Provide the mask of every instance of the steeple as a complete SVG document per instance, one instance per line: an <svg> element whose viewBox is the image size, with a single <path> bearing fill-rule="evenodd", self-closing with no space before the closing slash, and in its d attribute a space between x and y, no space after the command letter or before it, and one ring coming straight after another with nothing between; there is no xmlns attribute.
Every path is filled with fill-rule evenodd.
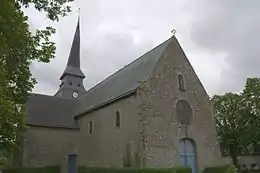
<svg viewBox="0 0 260 173"><path fill-rule="evenodd" d="M68 61L65 69L63 73L60 78L61 82L60 87L58 91L55 95L56 96L67 98L72 98L76 99L83 95L86 90L85 89L83 85L83 80L85 76L81 70L80 65L80 18L78 18L77 26L76 29L70 52Z"/></svg>
<svg viewBox="0 0 260 173"><path fill-rule="evenodd" d="M72 44L69 57L66 68L65 69L61 77L60 76L61 81L63 77L67 74L69 74L85 78L85 76L82 72L80 68L80 18L78 18L78 21Z"/></svg>

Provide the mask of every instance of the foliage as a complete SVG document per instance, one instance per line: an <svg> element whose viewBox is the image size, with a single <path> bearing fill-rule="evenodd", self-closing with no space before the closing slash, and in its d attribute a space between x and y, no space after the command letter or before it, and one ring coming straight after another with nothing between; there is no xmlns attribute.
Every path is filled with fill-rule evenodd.
<svg viewBox="0 0 260 173"><path fill-rule="evenodd" d="M78 173L136 173L138 172L137 169L131 168L102 168L92 167L88 167L80 166L78 169Z"/></svg>
<svg viewBox="0 0 260 173"><path fill-rule="evenodd" d="M243 94L243 99L244 105L247 111L248 111L248 115L250 115L248 126L247 140L254 145L256 145L260 140L260 78L250 78L248 79L247 79L245 87L242 94Z"/></svg>
<svg viewBox="0 0 260 173"><path fill-rule="evenodd" d="M221 96L215 95L212 99L214 105L216 116L216 125L218 137L218 140L220 143L221 148L227 150L232 158L234 165L237 165L237 156L242 152L244 148L251 144L257 144L260 140L260 117L260 79L256 78L249 78L246 82L244 89L241 93L237 94L233 93L227 93Z"/></svg>
<svg viewBox="0 0 260 173"><path fill-rule="evenodd" d="M247 146L249 143L245 138L247 132L246 127L247 123L249 119L244 115L243 114L243 106L241 106L242 99L240 95L231 93L228 93L222 96L214 96L213 99L214 104L216 113L216 126L218 137L218 141L220 142L220 146L223 148L227 149L229 151L234 162L237 162L236 158L240 150L243 146ZM233 163L236 164L238 163Z"/></svg>
<svg viewBox="0 0 260 173"><path fill-rule="evenodd" d="M182 167L166 168L162 169L146 168L141 169L133 168L100 168L88 167L84 167L80 166L78 172L81 173L191 173L191 169L186 167Z"/></svg>
<svg viewBox="0 0 260 173"><path fill-rule="evenodd" d="M19 168L5 169L4 168L3 173L60 173L61 170L59 166L46 166L44 167L25 167Z"/></svg>
<svg viewBox="0 0 260 173"><path fill-rule="evenodd" d="M23 124L25 113L25 108L24 106L27 101L29 94L32 90L36 81L32 76L30 70L30 66L33 61L48 62L54 57L55 51L55 44L50 40L50 36L56 32L52 27L46 27L46 29L38 30L34 34L29 31L28 20L28 16L25 15L21 8L21 5L27 7L33 4L38 10L47 12L47 16L52 20L58 20L59 16L63 16L71 10L65 4L72 0L40 0L42 1L34 0L2 0L0 8L0 84L0 153L6 155L15 144L17 138L17 131L21 132L24 128Z"/></svg>
<svg viewBox="0 0 260 173"><path fill-rule="evenodd" d="M70 13L71 9L69 5L66 3L71 2L75 0L40 0L42 1L36 0L16 0L15 2L16 8L20 8L21 6L22 5L28 8L30 5L34 5L35 8L40 11L46 11L47 13L47 17L52 20L59 20L59 18L65 16L69 11Z"/></svg>
<svg viewBox="0 0 260 173"><path fill-rule="evenodd" d="M208 167L203 170L203 173L236 173L236 170L234 166L232 165L224 165L226 166L212 167Z"/></svg>
<svg viewBox="0 0 260 173"><path fill-rule="evenodd" d="M152 168L144 168L139 170L139 173L190 173L192 172L190 168L188 167L174 167L172 168L163 168L159 169L158 167L158 169Z"/></svg>
<svg viewBox="0 0 260 173"><path fill-rule="evenodd" d="M1 169L1 168L8 167L9 167L8 159L5 157L0 157L0 171Z"/></svg>
<svg viewBox="0 0 260 173"><path fill-rule="evenodd" d="M176 173L191 173L192 171L190 167L175 167L173 168Z"/></svg>

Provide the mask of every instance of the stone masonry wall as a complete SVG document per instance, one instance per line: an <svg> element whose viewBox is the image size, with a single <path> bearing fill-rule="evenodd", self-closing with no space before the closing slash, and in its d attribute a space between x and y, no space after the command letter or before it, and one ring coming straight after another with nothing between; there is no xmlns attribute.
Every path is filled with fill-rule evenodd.
<svg viewBox="0 0 260 173"><path fill-rule="evenodd" d="M116 102L107 106L92 112L88 113L87 115L83 116L78 119L81 129L80 133L79 154L79 164L89 166L112 167L123 167L123 160L126 150L127 144L129 144L131 148L131 152L134 157L140 151L139 130L138 107L138 101L135 96L132 96L127 98L119 100ZM120 127L118 128L115 123L116 119L116 111L120 111ZM90 121L92 121L93 130L91 134L89 134L90 126Z"/></svg>
<svg viewBox="0 0 260 173"><path fill-rule="evenodd" d="M23 153L23 166L37 166L56 165L60 165L64 167L67 163L67 156L70 154L77 154L77 143L79 130L60 129L54 128L31 127L25 132L25 139Z"/></svg>
<svg viewBox="0 0 260 173"><path fill-rule="evenodd" d="M214 165L221 164L220 157L219 147L216 140L216 136L215 125L212 106L209 101L209 98L199 80L187 58L175 38L174 38L166 49L164 54L159 63L154 71L154 75L147 81L142 84L139 90L139 96L142 103L141 109L144 126L143 130L144 132L143 138L145 151L145 156L144 160L146 167L172 167L180 164L178 149L180 139L184 137L192 138L196 142L197 158L197 163L199 171L208 165ZM187 135L186 137L185 129L177 120L175 113L175 106L178 100L181 99L186 100L191 106L193 110L193 117L192 124L187 127ZM185 80L185 92L180 92L178 88L177 74L182 74Z"/></svg>

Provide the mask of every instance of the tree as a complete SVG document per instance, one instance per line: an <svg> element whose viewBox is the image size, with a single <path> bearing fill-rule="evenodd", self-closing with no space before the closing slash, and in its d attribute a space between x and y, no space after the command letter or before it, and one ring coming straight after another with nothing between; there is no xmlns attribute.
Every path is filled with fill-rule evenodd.
<svg viewBox="0 0 260 173"><path fill-rule="evenodd" d="M215 95L212 99L214 105L216 116L216 124L217 128L218 140L222 148L228 150L231 157L234 165L237 165L237 157L241 152L245 148L252 144L257 144L260 140L260 113L260 79L256 78L248 78L246 82L245 86L242 92L238 94L231 93L227 93L221 96Z"/></svg>
<svg viewBox="0 0 260 173"><path fill-rule="evenodd" d="M245 87L243 91L243 93L244 105L247 110L249 115L250 115L250 120L248 124L248 136L247 134L248 139L252 145L254 150L255 150L258 145L259 147L260 135L260 78L248 78L246 81Z"/></svg>
<svg viewBox="0 0 260 173"><path fill-rule="evenodd" d="M248 118L242 116L240 110L241 112L241 96L237 94L229 93L226 94L222 96L214 96L213 99L215 109L216 117L216 126L218 137L218 141L220 142L220 146L225 149L228 150L231 157L234 165L237 165L237 157L239 153L241 148L247 144L244 144L245 140L243 139L245 132L245 127L244 127L248 120Z"/></svg>
<svg viewBox="0 0 260 173"><path fill-rule="evenodd" d="M42 1L34 0L2 0L0 7L0 154L5 155L15 146L17 137L17 130L22 130L24 126L23 125L25 111L24 107L29 97L29 92L31 92L36 82L35 78L33 78L30 70L30 66L33 61L45 62L46 63L50 61L54 56L55 52L55 44L50 41L50 36L55 33L55 29L51 27L47 27L43 30L36 30L35 35L29 31L29 27L27 23L28 18L21 9L22 6L27 7L34 5L34 7L40 11L45 11L49 19L56 21L62 16L66 15L71 10L67 4L70 0L40 0Z"/></svg>

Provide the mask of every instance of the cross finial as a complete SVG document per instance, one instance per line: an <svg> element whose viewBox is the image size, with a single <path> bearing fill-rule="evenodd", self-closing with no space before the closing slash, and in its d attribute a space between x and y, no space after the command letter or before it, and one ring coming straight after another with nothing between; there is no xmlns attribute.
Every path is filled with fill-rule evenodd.
<svg viewBox="0 0 260 173"><path fill-rule="evenodd" d="M176 34L176 30L174 29L170 32L174 35Z"/></svg>
<svg viewBox="0 0 260 173"><path fill-rule="evenodd" d="M80 9L79 7L77 11L78 13L78 24L80 20Z"/></svg>

